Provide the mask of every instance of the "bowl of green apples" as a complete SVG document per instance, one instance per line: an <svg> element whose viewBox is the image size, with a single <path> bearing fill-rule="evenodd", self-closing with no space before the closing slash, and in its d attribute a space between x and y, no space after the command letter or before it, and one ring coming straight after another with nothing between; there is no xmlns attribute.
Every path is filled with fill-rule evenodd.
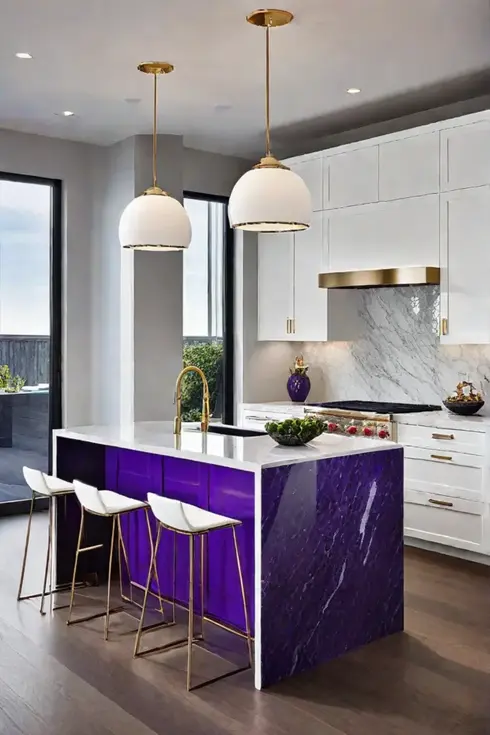
<svg viewBox="0 0 490 735"><path fill-rule="evenodd" d="M265 424L265 430L279 445L286 446L303 446L322 434L324 430L324 422L314 417L308 417L306 418L292 418L277 422L272 421Z"/></svg>

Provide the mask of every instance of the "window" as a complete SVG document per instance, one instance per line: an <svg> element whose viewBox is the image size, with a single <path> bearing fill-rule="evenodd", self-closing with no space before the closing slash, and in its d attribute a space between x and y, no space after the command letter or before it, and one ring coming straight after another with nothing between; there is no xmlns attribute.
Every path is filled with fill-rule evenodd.
<svg viewBox="0 0 490 735"><path fill-rule="evenodd" d="M232 273L233 235L229 228L227 216L227 200L223 198L214 198L191 194L184 196L184 205L192 223L192 241L188 250L184 252L183 301L184 365L195 364L205 372L210 388L212 418L233 422L232 372L233 346L233 278ZM200 416L202 394L200 382L197 376L190 375L184 380L183 397L184 419L189 420L198 420Z"/></svg>

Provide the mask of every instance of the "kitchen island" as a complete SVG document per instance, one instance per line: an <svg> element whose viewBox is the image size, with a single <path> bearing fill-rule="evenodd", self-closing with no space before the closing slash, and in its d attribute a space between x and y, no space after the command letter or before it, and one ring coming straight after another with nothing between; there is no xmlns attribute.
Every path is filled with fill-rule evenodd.
<svg viewBox="0 0 490 735"><path fill-rule="evenodd" d="M147 492L159 493L243 521L238 533L249 611L255 643L255 686L259 689L341 655L353 649L403 629L403 450L392 442L324 435L305 447L280 447L268 436L244 438L184 430L181 436L174 436L169 422L145 422L127 426L92 426L54 431L54 472L66 481L76 479L139 499L146 499ZM245 629L231 535L223 529L208 536L204 612L211 619L241 630ZM67 582L71 576L79 518L77 500L71 497L57 521L57 582ZM149 566L150 550L144 512L127 517L123 530L129 549L132 581L137 585L145 585ZM172 598L172 533L166 532L157 564L163 597ZM188 547L183 538L177 548L177 602L185 607L188 599ZM80 575L96 572L103 577L107 557L90 553L80 560ZM97 543L104 532L104 519L95 517L87 529L88 543Z"/></svg>

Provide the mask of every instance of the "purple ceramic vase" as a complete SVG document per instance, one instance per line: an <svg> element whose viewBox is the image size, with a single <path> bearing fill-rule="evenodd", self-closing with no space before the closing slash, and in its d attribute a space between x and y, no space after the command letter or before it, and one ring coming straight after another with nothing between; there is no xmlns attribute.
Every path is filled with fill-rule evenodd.
<svg viewBox="0 0 490 735"><path fill-rule="evenodd" d="M308 375L304 374L293 373L290 376L287 383L288 394L293 402L305 402L310 391L311 384Z"/></svg>

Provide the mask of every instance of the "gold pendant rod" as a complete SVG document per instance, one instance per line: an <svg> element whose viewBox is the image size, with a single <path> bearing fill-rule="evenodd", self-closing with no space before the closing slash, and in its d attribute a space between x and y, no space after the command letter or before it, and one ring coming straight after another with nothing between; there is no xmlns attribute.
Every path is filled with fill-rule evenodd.
<svg viewBox="0 0 490 735"><path fill-rule="evenodd" d="M157 186L157 74L155 71L154 76L154 95L153 118L153 183L153 187L156 188Z"/></svg>
<svg viewBox="0 0 490 735"><path fill-rule="evenodd" d="M266 156L271 156L270 135L270 21L266 27Z"/></svg>

